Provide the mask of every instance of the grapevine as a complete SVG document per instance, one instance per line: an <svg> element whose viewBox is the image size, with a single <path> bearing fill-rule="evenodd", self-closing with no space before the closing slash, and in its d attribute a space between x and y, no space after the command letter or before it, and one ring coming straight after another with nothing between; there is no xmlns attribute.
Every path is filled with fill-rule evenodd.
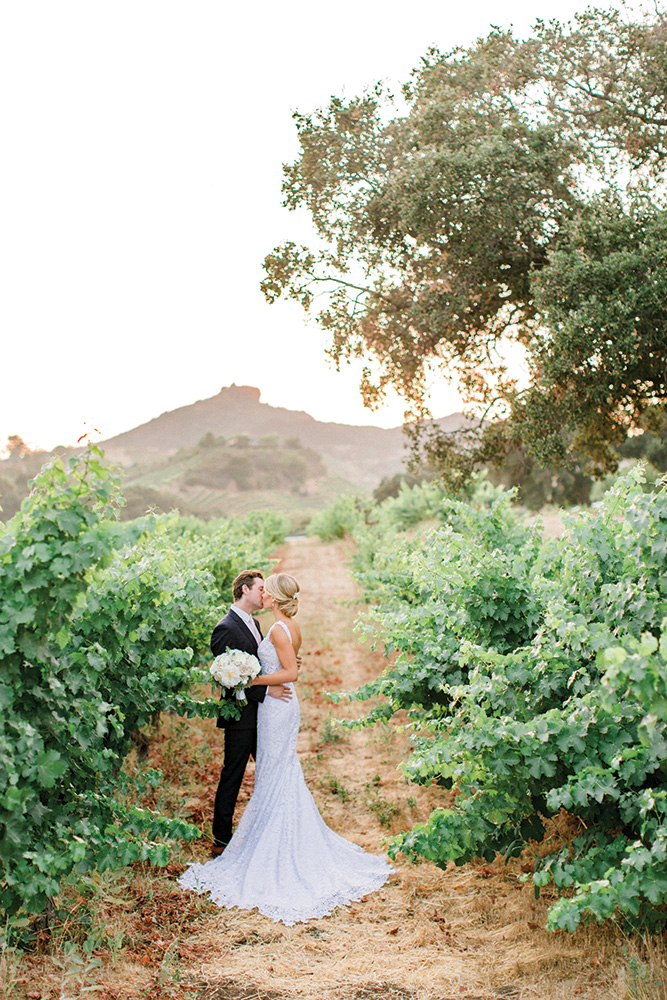
<svg viewBox="0 0 667 1000"><path fill-rule="evenodd" d="M170 841L198 837L200 830L181 819L166 817L138 805L138 789L131 789L121 766L132 745L132 736L161 712L209 716L237 710L212 698L196 697L198 686L207 676L203 668L210 658L207 640L223 605L230 601L230 580L247 564L267 568L278 525L255 518L250 526L222 522L208 535L181 528L178 517L147 517L121 524L116 515L121 500L117 476L104 462L100 449L90 446L66 467L58 458L45 466L20 510L0 531L0 812L0 908L8 915L43 910L69 872L122 866L137 860L166 863Z"/></svg>
<svg viewBox="0 0 667 1000"><path fill-rule="evenodd" d="M413 752L402 766L407 780L456 788L455 805L435 810L427 821L393 838L389 853L429 859L442 867L476 857L515 856L527 850L534 855L536 892L551 884L560 894L549 913L549 927L574 930L581 921L618 917L652 930L667 921L667 545L667 482L651 493L643 493L640 471L632 473L607 494L600 508L570 517L562 539L542 541L540 529L524 524L512 507L510 494L459 502L442 496L431 512L440 525L408 536L391 517L357 524L357 577L374 604L360 628L381 637L394 660L381 677L351 694L358 701L380 696L380 704L356 722L363 725L406 709L411 719ZM565 811L572 816L579 833L553 850L544 834L550 821Z"/></svg>

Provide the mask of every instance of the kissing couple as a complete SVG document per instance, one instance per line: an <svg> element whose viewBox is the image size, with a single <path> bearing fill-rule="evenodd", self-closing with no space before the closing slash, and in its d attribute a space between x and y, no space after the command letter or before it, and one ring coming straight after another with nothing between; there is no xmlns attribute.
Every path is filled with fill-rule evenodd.
<svg viewBox="0 0 667 1000"><path fill-rule="evenodd" d="M296 620L300 598L298 582L285 572L264 577L258 570L247 570L238 575L232 584L233 604L224 618L215 626L210 643L215 656L233 648L257 656L262 670L245 691L247 700L237 721L218 717L217 726L225 730L224 762L216 795L213 825L213 859L204 864L193 863L178 880L182 887L208 894L221 907L257 908L262 914L289 925L330 914L336 906L345 905L381 887L393 871L386 859L371 855L327 827L305 782L296 749L300 715L299 701L294 686L299 674L301 631ZM256 761L254 790L233 836L231 819L250 754ZM271 610L274 620L265 637L252 614L262 609ZM234 696L233 692L223 691L223 697Z"/></svg>

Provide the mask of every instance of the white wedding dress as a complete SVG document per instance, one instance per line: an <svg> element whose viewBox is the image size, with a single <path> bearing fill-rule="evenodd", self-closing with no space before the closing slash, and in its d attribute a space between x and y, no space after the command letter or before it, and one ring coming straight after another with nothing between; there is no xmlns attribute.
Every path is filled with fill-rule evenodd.
<svg viewBox="0 0 667 1000"><path fill-rule="evenodd" d="M181 886L209 895L221 907L257 908L264 915L288 925L322 916L381 887L393 870L385 858L369 854L327 827L305 782L296 751L300 714L296 693L287 703L269 695L258 705L257 750L254 791L232 838L222 855L204 864L192 864L178 880ZM282 668L269 632L257 650L263 674L274 673ZM277 622L271 627L282 626L289 636L287 624Z"/></svg>

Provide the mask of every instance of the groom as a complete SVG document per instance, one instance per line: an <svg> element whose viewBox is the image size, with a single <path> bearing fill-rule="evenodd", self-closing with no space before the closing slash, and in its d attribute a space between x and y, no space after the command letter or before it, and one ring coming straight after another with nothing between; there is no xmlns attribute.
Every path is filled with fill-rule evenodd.
<svg viewBox="0 0 667 1000"><path fill-rule="evenodd" d="M219 856L231 838L233 814L244 773L250 756L256 756L258 703L263 701L267 692L272 696L287 701L293 696L289 687L282 685L253 685L246 689L247 704L242 707L239 719L218 718L216 727L225 729L224 759L214 805L212 857ZM262 608L263 590L263 574L258 570L245 570L236 577L232 585L233 603L228 613L214 628L211 639L211 649L215 657L229 649L238 649L255 656L262 638L261 630L252 615ZM234 697L233 691L223 690L223 697Z"/></svg>

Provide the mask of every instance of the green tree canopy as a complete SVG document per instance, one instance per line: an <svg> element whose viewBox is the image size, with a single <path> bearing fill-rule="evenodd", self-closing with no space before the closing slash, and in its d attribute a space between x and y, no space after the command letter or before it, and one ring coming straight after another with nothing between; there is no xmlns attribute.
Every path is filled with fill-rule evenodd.
<svg viewBox="0 0 667 1000"><path fill-rule="evenodd" d="M466 50L429 51L405 88L401 109L381 85L352 100L333 98L328 108L295 118L301 149L299 159L285 167L284 204L308 208L319 238L317 248L284 243L266 257L263 290L269 302L287 295L313 311L331 339L329 351L337 363L352 357L368 359L360 389L368 406L377 405L391 386L404 396L410 415L427 418L426 385L433 365L445 379L457 378L472 414L484 419L452 439L433 429L421 441L430 459L461 473L517 445L545 461L561 463L583 452L597 471L614 467L618 447L632 430L649 426L664 413L666 388L667 214L663 189L667 139L667 16L660 10L641 20L626 20L620 11L589 10L567 25L538 22L527 40L497 28ZM505 362L508 345L520 345L526 355L528 386L519 386Z"/></svg>

